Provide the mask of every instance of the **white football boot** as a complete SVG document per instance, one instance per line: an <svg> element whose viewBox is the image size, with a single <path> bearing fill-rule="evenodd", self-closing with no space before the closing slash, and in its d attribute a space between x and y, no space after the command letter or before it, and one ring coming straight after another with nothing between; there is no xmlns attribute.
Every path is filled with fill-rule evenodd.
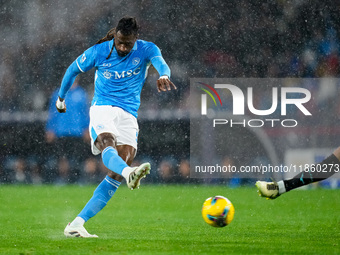
<svg viewBox="0 0 340 255"><path fill-rule="evenodd" d="M141 179L146 177L147 174L150 174L150 170L151 168L150 163L144 163L139 166L140 167L135 167L135 169L130 173L128 178L127 183L128 188L132 190L138 188L139 188L140 182Z"/></svg>
<svg viewBox="0 0 340 255"><path fill-rule="evenodd" d="M280 196L279 187L278 183L274 181L272 182L261 181L257 181L255 185L257 187L259 196L264 197L265 197L268 199L274 199Z"/></svg>
<svg viewBox="0 0 340 255"><path fill-rule="evenodd" d="M64 235L67 237L74 237L91 238L98 238L98 236L96 235L89 234L85 228L81 225L75 226L71 226L69 222L64 231Z"/></svg>

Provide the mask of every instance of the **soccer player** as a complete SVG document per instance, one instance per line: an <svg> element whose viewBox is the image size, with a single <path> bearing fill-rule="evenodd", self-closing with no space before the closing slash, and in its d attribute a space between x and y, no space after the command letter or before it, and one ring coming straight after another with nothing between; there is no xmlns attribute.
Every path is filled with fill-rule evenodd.
<svg viewBox="0 0 340 255"><path fill-rule="evenodd" d="M68 237L81 237L90 238L99 236L89 234L83 226L89 219L97 214L106 205L120 185L121 181L125 178L128 188L132 189L139 188L140 180L150 173L150 164L146 163L134 168L129 167L134 159L137 149L138 128L137 119L137 113L140 103L140 94L147 75L148 68L152 64L161 76L157 81L158 92L170 90L177 87L170 80L170 70L163 58L159 49L154 43L137 39L139 27L135 18L126 16L119 21L117 26L109 31L105 37L101 39L93 46L88 49L69 66L62 81L56 104L58 111L62 113L66 111L65 97L74 80L79 73L86 72L94 67L96 69L94 81L95 89L90 112L90 121L89 128L91 139L91 148L94 155L101 154L104 165L110 170L105 178L95 190L92 197L74 220L65 227L64 234Z"/></svg>
<svg viewBox="0 0 340 255"><path fill-rule="evenodd" d="M289 191L297 188L303 186L307 185L311 183L321 181L327 178L340 171L340 146L332 154L321 162L303 171L291 179L287 180L282 180L278 182L273 182L257 181L255 184L258 190L259 195L268 199L274 199L278 197L282 194Z"/></svg>

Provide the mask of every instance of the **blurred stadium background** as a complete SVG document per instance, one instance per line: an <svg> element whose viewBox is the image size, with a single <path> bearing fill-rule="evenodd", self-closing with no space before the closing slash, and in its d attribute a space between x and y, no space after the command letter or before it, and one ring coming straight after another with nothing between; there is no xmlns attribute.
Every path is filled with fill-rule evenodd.
<svg viewBox="0 0 340 255"><path fill-rule="evenodd" d="M140 38L154 42L161 48L162 53L172 70L172 79L179 89L175 92L158 94L155 84L158 75L152 68L142 93L142 103L139 112L140 135L137 161L151 160L154 172L148 182L215 182L211 180L193 180L189 178L189 153L190 141L189 96L190 78L197 77L211 78L216 77L244 77L267 78L271 77L328 78L308 88L312 91L314 105L312 122L296 115L301 124L293 133L281 128L263 129L275 149L279 164L283 163L292 152L309 151L306 161L319 159L321 148L329 152L340 144L340 106L337 101L340 96L340 85L337 79L340 73L340 6L337 1L275 0L264 3L260 1L210 0L188 1L168 0L148 1L94 1L90 0L56 1L34 0L30 1L6 0L0 2L0 57L0 183L90 183L97 183L105 173L98 157L71 163L77 165L77 171L70 173L64 181L60 180L55 155L50 153L45 138L48 105L52 92L58 88L68 65L86 49L94 44L125 15L136 16L141 26ZM80 76L80 84L92 97L93 89L93 71ZM244 147L255 148L259 142L251 138ZM235 148L235 153L247 153L241 148ZM268 155L258 150L259 157Z"/></svg>

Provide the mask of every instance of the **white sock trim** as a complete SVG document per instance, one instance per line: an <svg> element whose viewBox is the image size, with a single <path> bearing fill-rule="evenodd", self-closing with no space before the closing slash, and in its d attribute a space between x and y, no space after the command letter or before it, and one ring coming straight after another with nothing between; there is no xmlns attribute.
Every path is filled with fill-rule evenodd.
<svg viewBox="0 0 340 255"><path fill-rule="evenodd" d="M78 216L70 223L70 226L80 226L78 225L83 226L85 222L85 221L84 219Z"/></svg>
<svg viewBox="0 0 340 255"><path fill-rule="evenodd" d="M134 168L129 167L125 167L122 172L122 176L128 181L130 173L132 172Z"/></svg>
<svg viewBox="0 0 340 255"><path fill-rule="evenodd" d="M277 183L279 187L279 194L282 194L286 192L285 186L283 180L282 180L278 182Z"/></svg>
<svg viewBox="0 0 340 255"><path fill-rule="evenodd" d="M106 147L102 152L102 155L107 151L112 148L112 149L116 150L111 146Z"/></svg>
<svg viewBox="0 0 340 255"><path fill-rule="evenodd" d="M117 188L119 188L120 182L119 182L115 180L117 182L113 182L111 181L107 178L104 179L104 180L111 184L113 186Z"/></svg>

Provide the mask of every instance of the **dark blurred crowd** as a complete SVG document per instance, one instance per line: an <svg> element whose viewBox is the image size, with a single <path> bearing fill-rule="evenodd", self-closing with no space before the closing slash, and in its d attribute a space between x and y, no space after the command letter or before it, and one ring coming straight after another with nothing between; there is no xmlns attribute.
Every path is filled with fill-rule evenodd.
<svg viewBox="0 0 340 255"><path fill-rule="evenodd" d="M313 124L307 119L302 122L307 125L334 126L340 115L340 105L332 103L340 96L339 85L337 79L340 74L340 6L337 1L277 0L272 1L200 0L196 1L162 0L142 0L133 2L101 0L45 1L41 0L25 1L8 1L0 2L0 32L2 36L0 47L0 112L34 112L41 113L47 111L52 93L59 87L66 69L71 62L100 39L125 15L135 16L141 26L139 38L155 42L160 48L172 71L172 79L179 89L174 93L158 94L155 84L158 75L154 69L150 68L149 77L142 92L141 112L150 109L179 109L187 113L190 82L189 78L237 77L277 78L290 77L309 78L327 77L324 83L313 84L308 88L318 96L312 98ZM1 174L4 182L53 183L75 182L79 183L98 182L107 170L100 164L100 159L89 156L76 164L72 159L58 161L52 154L49 159L21 158L14 155L3 160ZM161 179L167 182L188 180L189 172L189 164L186 158L159 159L153 164L157 170L151 180ZM91 99L93 91L93 71L80 76L80 83ZM264 95L256 95L255 104L266 108L270 103L271 98Z"/></svg>
<svg viewBox="0 0 340 255"><path fill-rule="evenodd" d="M65 185L70 183L83 185L90 184L98 184L107 175L108 169L102 163L100 157L89 156L80 162L77 158L67 157L58 158L50 154L47 158L11 156L5 158L0 169L0 184L43 184ZM137 157L132 166L137 166L147 160L152 164L152 170L150 176L142 181L146 183L198 183L203 182L203 180L196 180L190 179L190 163L188 159L177 160L172 157L168 158L164 158L159 161L152 160L148 157Z"/></svg>

